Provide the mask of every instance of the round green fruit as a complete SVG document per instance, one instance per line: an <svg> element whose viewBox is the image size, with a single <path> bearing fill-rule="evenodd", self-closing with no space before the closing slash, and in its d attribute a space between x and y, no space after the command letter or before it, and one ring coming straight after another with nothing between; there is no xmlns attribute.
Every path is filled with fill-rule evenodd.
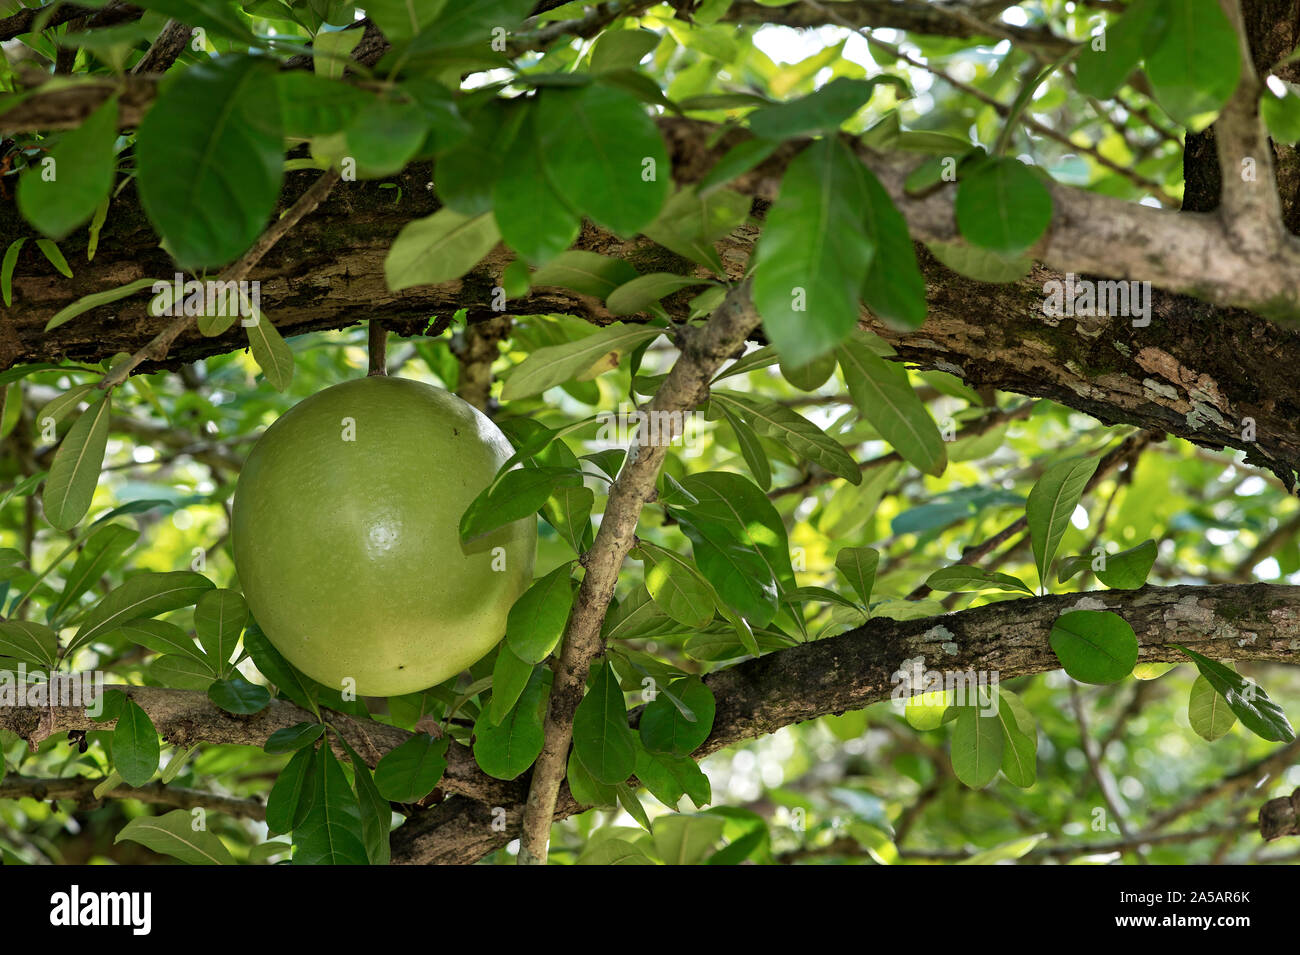
<svg viewBox="0 0 1300 955"><path fill-rule="evenodd" d="M517 521L465 546L459 541L459 517L513 453L508 440L487 417L449 392L415 381L374 376L333 386L299 403L269 427L251 451L239 477L233 505L232 536L236 567L250 610L272 645L301 672L328 686L374 696L400 695L439 684L484 657L504 636L508 609L531 582L536 540L536 518Z"/></svg>

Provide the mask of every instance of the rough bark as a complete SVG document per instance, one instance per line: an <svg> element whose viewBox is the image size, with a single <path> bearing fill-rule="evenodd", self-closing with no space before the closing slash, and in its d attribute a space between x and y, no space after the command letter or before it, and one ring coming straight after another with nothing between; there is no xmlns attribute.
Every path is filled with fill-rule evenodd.
<svg viewBox="0 0 1300 955"><path fill-rule="evenodd" d="M713 732L693 757L700 758L734 744L809 719L860 708L890 698L896 687L895 675L905 662L921 657L927 670L996 672L1002 680L1054 670L1060 665L1047 642L1053 620L1071 609L1112 609L1131 624L1141 645L1139 662L1188 662L1172 644L1179 643L1215 659L1293 663L1300 659L1300 588L1255 584L1206 587L1146 587L1137 591L1106 591L1006 601L943 616L902 622L879 618L844 634L752 659L704 677L717 702ZM416 863L465 863L481 857L475 853L500 847L519 835L522 806L502 804L504 825L494 829L483 822L492 816L457 799L408 820L394 835L394 860ZM563 792L554 818L563 818L582 809Z"/></svg>
<svg viewBox="0 0 1300 955"><path fill-rule="evenodd" d="M544 864L554 809L565 776L574 715L582 699L591 663L605 649L601 628L625 560L632 547L643 506L655 496L657 476L675 435L666 428L658 441L642 441L629 448L626 461L613 485L592 546L581 558L585 573L564 632L559 659L553 665L554 676L544 722L545 744L533 768L523 825L520 862ZM648 407L650 417L679 415L694 408L707 397L710 380L760 323L745 283L731 290L703 327L686 330L680 356Z"/></svg>
<svg viewBox="0 0 1300 955"><path fill-rule="evenodd" d="M902 622L879 618L841 635L779 651L711 673L704 678L718 701L712 734L694 755L696 759L800 721L860 708L892 697L896 674L906 662L922 656L926 669L995 672L1004 680L1058 669L1059 665L1047 642L1053 620L1066 610L1107 608L1118 612L1132 625L1141 646L1140 662L1187 662L1173 644L1178 642L1212 658L1294 664L1300 657L1300 587L1253 584L1194 587L1146 587L1137 591L1107 591L1011 600L942 616ZM434 808L417 812L393 834L394 862L472 862L520 835L528 780L499 781L482 774L468 749L453 741L447 753L448 768L439 786L451 796ZM183 746L201 742L261 746L273 732L314 718L290 702L276 701L255 715L237 716L218 709L203 692L141 687L119 687L148 713L165 740ZM109 729L114 724L92 722L81 707L17 707L0 709L0 727L35 742L60 732ZM370 765L411 736L400 728L330 712L327 717ZM582 810L563 785L558 792L554 818L562 819ZM641 711L634 710L630 719L635 726Z"/></svg>
<svg viewBox="0 0 1300 955"><path fill-rule="evenodd" d="M955 373L972 384L1052 399L1109 423L1128 423L1173 434L1202 445L1243 449L1249 461L1274 471L1288 484L1300 461L1294 422L1300 414L1300 380L1292 373L1300 359L1300 333L1251 313L1155 291L1150 326L1134 327L1130 318L1051 318L1043 313L1044 284L1063 275L1040 265L1020 282L996 285L969 280L948 270L917 246L929 287L930 317L921 328L903 333L863 317L910 362ZM388 246L404 222L435 211L428 166L412 166L393 181L403 188L400 203L375 183L342 183L313 214L312 227L292 231L267 255L252 276L261 281L262 307L285 336L380 318L398 335L419 335L436 319L466 307L470 323L496 319L491 294L511 256L501 246L460 280L393 293L384 284L382 264ZM75 278L61 277L34 249L24 248L14 279L15 302L0 330L0 368L41 360L97 361L122 351L136 352L168 321L133 313L124 302L78 317L45 336L43 325L59 309L83 295L147 276L169 279L173 272L129 188L110 213L94 261L84 262L84 231L65 244ZM755 196L755 220L718 244L723 260L734 276L742 273L790 148L735 183L738 189ZM642 272L689 269L690 264L643 238L624 240L587 225L575 247L623 258ZM697 182L727 146L707 147L705 124L670 119L664 123L679 182ZM602 302L558 288L539 287L507 305L509 315L573 313L601 325L614 319ZM243 329L207 339L191 328L175 341L166 363L141 366L157 369L244 347ZM25 232L13 203L0 205L0 235ZM298 198L313 174L294 173L286 186L285 207ZM931 227L941 226L942 213L926 210ZM1250 441L1245 418L1254 419L1255 439Z"/></svg>

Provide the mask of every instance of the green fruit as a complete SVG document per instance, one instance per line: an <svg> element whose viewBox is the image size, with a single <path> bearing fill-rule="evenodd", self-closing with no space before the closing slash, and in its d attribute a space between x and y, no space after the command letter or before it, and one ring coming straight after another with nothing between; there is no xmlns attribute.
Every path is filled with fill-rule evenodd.
<svg viewBox="0 0 1300 955"><path fill-rule="evenodd" d="M273 424L253 447L239 477L233 505L232 534L235 561L248 606L270 642L300 671L335 690L351 685L361 695L400 695L439 684L484 657L504 636L509 608L531 582L536 540L536 519L519 520L465 546L459 542L459 518L513 452L508 440L488 418L449 392L411 380L369 377L333 386L301 402Z"/></svg>

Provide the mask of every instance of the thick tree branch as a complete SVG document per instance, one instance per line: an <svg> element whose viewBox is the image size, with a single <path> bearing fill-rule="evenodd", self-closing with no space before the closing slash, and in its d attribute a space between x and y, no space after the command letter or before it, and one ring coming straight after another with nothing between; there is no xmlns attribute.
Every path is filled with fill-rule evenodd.
<svg viewBox="0 0 1300 955"><path fill-rule="evenodd" d="M1154 292L1148 325L1126 317L1051 317L1043 314L1044 283L1064 280L1062 273L1037 267L1020 282L992 285L959 277L917 247L928 285L929 319L919 330L901 332L865 318L907 361L956 374L971 384L1051 399L1110 423L1126 422L1173 434L1206 446L1236 448L1289 483L1300 458L1294 422L1300 414L1300 332L1236 309L1223 309L1177 295ZM425 331L430 314L446 317L465 307L471 324L497 318L491 295L510 256L501 246L460 280L393 293L384 284L382 262L392 239L407 220L434 212L437 203L426 189L430 168L414 164L393 180L404 188L400 206L374 183L351 183L333 192L314 215L313 230L288 234L251 275L261 282L262 305L284 335L350 325L366 317L380 318L399 336ZM170 321L107 306L44 334L45 321L76 298L147 276L169 276L174 270L129 189L112 207L94 261L77 265L75 278L66 280L36 254L24 252L14 276L15 302L0 330L0 367L45 360L98 361L122 351L137 352ZM1214 282L1217 272L1234 269L1234 254L1222 261L1210 234L1222 228L1216 213L1176 214L1070 191L1044 247L1048 257L1078 273L1099 271L1102 256L1125 258L1117 275L1129 277L1134 262L1167 260L1162 242L1195 246L1170 253L1187 280ZM679 183L696 183L743 134L732 133L711 144L712 126L688 120L661 119ZM587 225L574 247L622 258L642 272L688 270L694 267L644 238L622 240ZM560 288L537 287L507 304L511 315L566 313L603 325L616 319L600 301ZM950 196L943 194L901 202L920 238L954 239ZM172 343L167 367L246 346L242 328L208 339L190 327ZM756 199L755 212L760 218L795 147L789 146L732 185ZM718 244L732 277L742 275L759 230L746 225ZM909 162L873 160L897 196ZM22 234L25 229L14 206L0 204L0 233ZM1251 282L1249 271L1276 267L1254 260L1232 283ZM1297 271L1272 273L1267 282L1300 281ZM63 245L72 260L82 234ZM679 302L668 299L670 311L682 318ZM1076 215L1070 206L1075 198L1086 207ZM284 206L298 196L296 179ZM1146 231L1150 215L1159 227Z"/></svg>
<svg viewBox="0 0 1300 955"><path fill-rule="evenodd" d="M1222 187L1219 214L1225 228L1245 250L1257 249L1266 254L1269 247L1286 234L1274 170L1272 147L1258 108L1261 85L1254 66L1239 0L1219 0L1237 33L1241 64L1241 75L1235 92L1214 123L1214 139L1220 167Z"/></svg>
<svg viewBox="0 0 1300 955"><path fill-rule="evenodd" d="M1053 620L1068 609L1105 607L1123 615L1139 637L1141 662L1187 662L1171 644L1179 643L1217 659L1295 663L1300 660L1300 587L1255 584L1196 587L1147 587L1137 591L1106 591L1004 601L956 613L910 621L879 618L846 633L749 660L704 677L718 703L712 734L694 756L702 757L797 722L864 707L891 697L903 662L921 656L929 669L996 671L1002 680L1058 669L1059 665L1047 642ZM394 860L404 862L471 861L519 836L526 795L525 783L493 780L479 770L469 749L453 741L441 787L453 796L436 808L415 815L393 834ZM257 714L239 717L215 707L203 692L143 687L113 687L124 691L149 714L163 738L179 746L206 743L261 746L274 731L315 719L311 713L278 699ZM94 723L79 706L0 707L0 727L34 743L62 731L111 729L112 722ZM326 716L370 765L411 736L401 728L331 712ZM1296 743L1226 779L1223 784L1248 788L1269 772L1280 771L1295 756ZM1217 786L1156 816L1152 828L1193 811L1226 791ZM554 819L564 818L582 809L563 786L558 793ZM471 817L482 823L467 827L448 821Z"/></svg>
<svg viewBox="0 0 1300 955"><path fill-rule="evenodd" d="M340 178L339 171L332 169L322 173L285 213L272 223L243 255L219 274L217 281L225 283L244 281L267 252L287 233L320 204ZM128 359L117 364L100 382L99 387L106 390L122 383L146 360L160 361L165 358L173 342L193 324L193 316L184 315L174 319L147 344ZM258 315L255 320L263 320L264 316Z"/></svg>
<svg viewBox="0 0 1300 955"><path fill-rule="evenodd" d="M927 669L997 672L1001 681L1060 668L1047 640L1052 624L1061 613L1074 609L1106 607L1122 615L1133 627L1141 646L1139 662L1188 662L1172 644L1178 643L1217 659L1295 663L1300 660L1300 588L1257 584L1200 587L1146 587L1137 591L1105 591L1011 600L937 617L901 622L880 617L844 634L773 653L713 672L704 678L718 701L713 732L693 757L698 758L801 721L861 708L891 698L897 686L896 676L904 662L921 656ZM477 812L469 807L445 806L432 820L417 814L394 834L394 859L406 862L465 862L485 847L498 848L520 835L520 806L501 805L506 809L503 827L471 826L468 834L446 820L448 815ZM1295 754L1295 743L1270 756L1270 766L1279 768ZM557 804L556 820L581 809L569 796ZM1238 774L1247 788L1260 774L1249 767ZM1158 816L1149 829L1163 824Z"/></svg>
<svg viewBox="0 0 1300 955"><path fill-rule="evenodd" d="M604 650L601 627L624 561L635 540L635 532L643 505L654 498L657 476L671 441L677 436L670 427L657 425L654 430L661 440L653 443L634 444L613 486L591 549L581 559L585 572L563 638L547 708L543 751L534 765L524 818L520 862L532 864L545 863L550 828L561 784L565 776L574 713L581 700L591 662ZM661 415L665 421L692 410L708 395L708 383L724 361L741 348L760 321L750 299L747 283L731 289L703 328L683 329L683 351L649 406L650 421Z"/></svg>

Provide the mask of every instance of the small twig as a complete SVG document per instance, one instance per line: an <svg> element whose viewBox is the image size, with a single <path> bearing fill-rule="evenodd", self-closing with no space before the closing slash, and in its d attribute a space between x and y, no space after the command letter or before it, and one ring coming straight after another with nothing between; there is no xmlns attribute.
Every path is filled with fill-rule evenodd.
<svg viewBox="0 0 1300 955"><path fill-rule="evenodd" d="M1076 683L1072 680L1069 685L1070 698L1080 735L1080 743L1092 774L1104 801L1115 820L1123 840L1133 840L1126 818L1126 812L1115 789L1114 780L1105 767L1095 741L1091 737L1083 702ZM1138 844L1132 848L1141 863L1146 864L1145 850Z"/></svg>
<svg viewBox="0 0 1300 955"><path fill-rule="evenodd" d="M220 274L217 280L225 282L244 280L270 249L303 218L318 207L339 179L339 171L332 169L322 174L283 215L264 232L244 255ZM147 360L159 361L165 358L172 344L191 324L194 316L183 316L174 320L143 347L107 373L97 387L108 390L124 382L138 366Z"/></svg>
<svg viewBox="0 0 1300 955"><path fill-rule="evenodd" d="M166 785L156 782L140 787L119 786L100 797L94 796L94 789L104 780L80 776L48 779L10 775L0 781L0 799L30 798L45 801L72 800L85 809L102 804L105 799L129 799L186 809L201 807L238 817L260 820L265 819L265 804L259 799L238 797Z"/></svg>
<svg viewBox="0 0 1300 955"><path fill-rule="evenodd" d="M191 28L186 24L173 20L168 20L166 24L147 51L129 72L136 75L154 73L163 73L172 65L184 50L192 35Z"/></svg>
<svg viewBox="0 0 1300 955"><path fill-rule="evenodd" d="M662 435L658 441L633 446L611 490L594 543L582 560L586 571L565 631L546 713L543 751L534 765L524 814L519 856L519 864L543 864L546 860L550 830L561 784L565 776L574 714L582 698L591 662L605 649L600 630L623 563L633 544L642 507L650 499L672 435ZM745 284L731 290L705 326L688 336L682 353L650 404L650 415L688 412L707 396L710 378L760 322Z"/></svg>

